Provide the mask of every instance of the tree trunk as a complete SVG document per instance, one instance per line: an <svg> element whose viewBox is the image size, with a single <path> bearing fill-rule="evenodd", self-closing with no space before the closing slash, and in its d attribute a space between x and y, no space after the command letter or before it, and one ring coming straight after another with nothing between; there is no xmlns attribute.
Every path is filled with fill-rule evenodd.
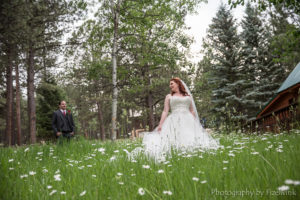
<svg viewBox="0 0 300 200"><path fill-rule="evenodd" d="M147 99L148 110L148 114L149 120L148 118L149 125L149 129L151 132L154 128L154 121L153 106L153 96L151 90L148 94Z"/></svg>
<svg viewBox="0 0 300 200"><path fill-rule="evenodd" d="M19 74L19 70L18 65L17 63L15 67L16 77L16 109L16 118L17 134L17 143L20 147L21 143L21 100L20 87Z"/></svg>
<svg viewBox="0 0 300 200"><path fill-rule="evenodd" d="M119 15L121 0L118 0L116 4L115 4L113 0L110 0L111 10L113 18L114 27L113 34L112 54L112 82L113 86L112 105L112 133L111 138L112 140L116 140L117 120L117 100L118 96L117 79L117 51L118 33Z"/></svg>
<svg viewBox="0 0 300 200"><path fill-rule="evenodd" d="M104 141L105 139L105 132L103 120L103 115L101 107L101 104L99 100L97 102L98 111L99 127L101 131L101 140Z"/></svg>
<svg viewBox="0 0 300 200"><path fill-rule="evenodd" d="M12 144L12 114L13 96L13 88L12 69L12 53L10 48L9 47L7 54L8 60L7 64L6 77L7 96L6 97L6 109L7 107L6 116L6 139L5 143L8 147L9 146Z"/></svg>
<svg viewBox="0 0 300 200"><path fill-rule="evenodd" d="M29 47L28 62L27 82L28 102L28 113L29 125L30 143L36 143L36 106L34 92L35 92L34 83L34 49L32 43Z"/></svg>

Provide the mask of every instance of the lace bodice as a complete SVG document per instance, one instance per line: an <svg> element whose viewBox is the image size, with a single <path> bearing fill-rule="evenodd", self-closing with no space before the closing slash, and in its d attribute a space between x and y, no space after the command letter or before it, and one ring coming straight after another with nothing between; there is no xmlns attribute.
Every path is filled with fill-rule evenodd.
<svg viewBox="0 0 300 200"><path fill-rule="evenodd" d="M172 114L174 112L180 111L179 112L189 111L189 109L191 102L191 98L188 96L181 97L179 96L171 96L170 99L170 106Z"/></svg>

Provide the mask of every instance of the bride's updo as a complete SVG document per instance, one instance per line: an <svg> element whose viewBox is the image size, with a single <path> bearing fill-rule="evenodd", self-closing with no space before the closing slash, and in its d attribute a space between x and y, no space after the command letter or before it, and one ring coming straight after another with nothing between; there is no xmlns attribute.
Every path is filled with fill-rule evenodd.
<svg viewBox="0 0 300 200"><path fill-rule="evenodd" d="M183 96L189 96L185 89L185 88L182 83L180 78L176 77L174 79L173 77L170 81L170 82L172 81L176 83L178 85L179 91ZM176 92L171 91L171 95L174 96L172 95Z"/></svg>

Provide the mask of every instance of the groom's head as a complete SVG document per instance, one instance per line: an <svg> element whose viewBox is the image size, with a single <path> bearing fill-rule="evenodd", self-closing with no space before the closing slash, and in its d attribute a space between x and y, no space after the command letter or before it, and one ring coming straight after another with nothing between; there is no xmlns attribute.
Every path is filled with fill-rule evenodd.
<svg viewBox="0 0 300 200"><path fill-rule="evenodd" d="M62 110L66 110L66 102L63 100L64 101L60 101L59 104L59 108Z"/></svg>

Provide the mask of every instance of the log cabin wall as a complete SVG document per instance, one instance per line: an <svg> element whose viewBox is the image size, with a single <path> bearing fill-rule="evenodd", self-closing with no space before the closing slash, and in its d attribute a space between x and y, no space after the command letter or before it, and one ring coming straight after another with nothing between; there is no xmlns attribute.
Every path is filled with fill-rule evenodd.
<svg viewBox="0 0 300 200"><path fill-rule="evenodd" d="M298 84L293 87L287 90L282 92L275 98L270 102L269 106L258 115L256 119L248 123L243 127L249 132L273 132L278 133L282 130L288 130L292 129L295 122L300 122L300 107L299 105L300 97L299 93L300 89L300 84Z"/></svg>

